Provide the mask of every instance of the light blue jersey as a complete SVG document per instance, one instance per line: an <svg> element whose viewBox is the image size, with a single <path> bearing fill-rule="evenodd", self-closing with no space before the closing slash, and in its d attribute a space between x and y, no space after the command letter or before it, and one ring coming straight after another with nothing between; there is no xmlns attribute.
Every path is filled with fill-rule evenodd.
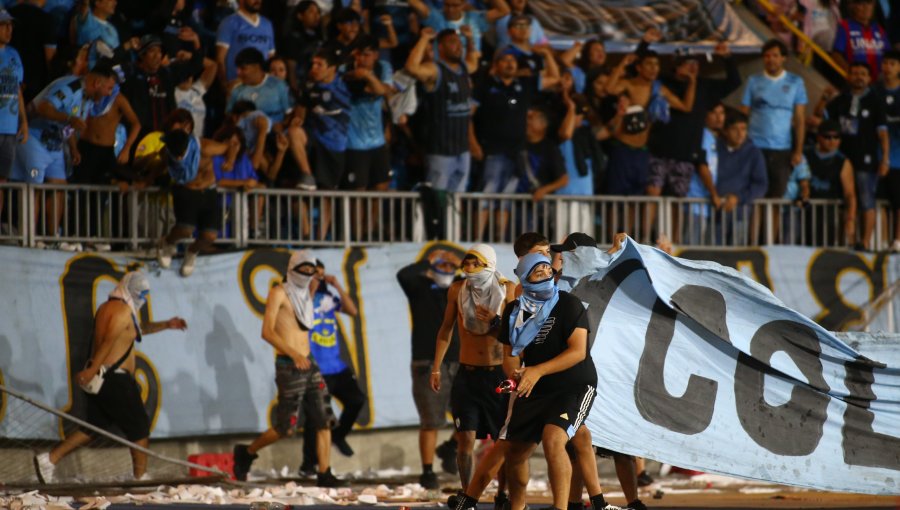
<svg viewBox="0 0 900 510"><path fill-rule="evenodd" d="M244 100L252 102L258 110L266 114L273 123L278 123L284 120L287 111L294 107L290 97L288 85L282 80L276 77L266 75L261 83L254 86L242 84L235 87L229 96L227 110L230 112L234 104L238 101Z"/></svg>
<svg viewBox="0 0 900 510"><path fill-rule="evenodd" d="M88 56L88 64L89 68L93 66L100 57L95 42L100 42L112 49L118 48L120 44L120 39L117 30L112 24L107 21L97 18L90 10L83 19L76 17L76 42L78 46L90 44L91 46Z"/></svg>
<svg viewBox="0 0 900 510"><path fill-rule="evenodd" d="M716 182L718 164L718 153L716 149L716 136L708 129L704 128L701 147L705 154L706 162L712 177L713 186ZM707 189L703 184L698 172L693 172L686 197L691 198L700 198L709 199L710 195ZM709 212L709 206L705 204L691 204L691 213L697 215L704 217L708 216Z"/></svg>
<svg viewBox="0 0 900 510"><path fill-rule="evenodd" d="M19 92L24 76L24 71L21 59L16 50L8 45L0 49L0 135L14 135L18 132L19 118Z"/></svg>
<svg viewBox="0 0 900 510"><path fill-rule="evenodd" d="M237 122L237 126L241 131L245 139L247 151L252 153L256 148L256 144L260 134L259 129L256 124L256 119L260 118L264 118L266 122L266 135L271 131L272 121L263 112L256 110L249 113L242 118Z"/></svg>
<svg viewBox="0 0 900 510"><path fill-rule="evenodd" d="M573 195L586 196L593 195L593 184L592 161L587 159L584 163L588 170L586 175L580 175L576 162L573 141L570 139L559 144L559 148L562 154L566 171L569 177L568 183L557 191L556 194L561 195Z"/></svg>
<svg viewBox="0 0 900 510"><path fill-rule="evenodd" d="M217 46L227 48L225 69L227 81L235 80L236 76L235 56L242 50L249 47L257 48L267 59L275 52L275 42L273 28L271 22L263 16L258 16L258 21L254 23L240 12L236 12L222 20L217 31L216 42Z"/></svg>
<svg viewBox="0 0 900 510"><path fill-rule="evenodd" d="M763 73L749 76L741 104L751 108L748 133L751 140L759 149L788 150L792 148L792 120L795 106L808 104L806 88L802 78L785 70L779 78L773 79Z"/></svg>
<svg viewBox="0 0 900 510"><path fill-rule="evenodd" d="M460 28L464 25L468 25L471 29L474 46L476 50L481 51L481 44L482 34L488 31L489 27L485 13L477 11L466 11L461 19L454 21L447 20L442 11L435 8L431 8L428 17L423 21L423 25L433 28L437 32L447 29L455 29L459 34ZM465 56L465 50L467 46L467 38L460 33L460 37L463 44L463 53ZM435 55L437 55L437 42L435 39Z"/></svg>
<svg viewBox="0 0 900 510"><path fill-rule="evenodd" d="M381 96L376 96L363 91L356 91L357 87L364 88L365 81L347 83L351 92L347 149L360 151L373 149L385 145L384 130L382 119L382 106L385 99ZM382 60L376 64L377 78L386 85L392 85L392 69L389 63Z"/></svg>
<svg viewBox="0 0 900 510"><path fill-rule="evenodd" d="M81 77L69 75L58 79L52 82L34 98L33 102L36 104L42 101L47 101L58 111L72 117L86 118L90 109L94 106L92 102L83 98L83 86ZM66 138L72 134L72 129L68 124L50 120L40 116L35 116L29 120L29 137L39 141L47 149L51 151L60 151Z"/></svg>

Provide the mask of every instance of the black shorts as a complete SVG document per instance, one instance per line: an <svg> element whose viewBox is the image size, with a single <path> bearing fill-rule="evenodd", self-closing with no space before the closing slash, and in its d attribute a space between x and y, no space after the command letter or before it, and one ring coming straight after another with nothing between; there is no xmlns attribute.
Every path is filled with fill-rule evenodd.
<svg viewBox="0 0 900 510"><path fill-rule="evenodd" d="M311 137L308 154L308 159L311 166L318 190L336 190L341 183L345 167L345 152L332 151L324 147L315 137Z"/></svg>
<svg viewBox="0 0 900 510"><path fill-rule="evenodd" d="M451 391L451 410L454 420L454 424L457 431L476 431L476 438L483 439L489 435L493 438L497 438L508 407L508 394L496 394L496 387L506 378L501 365L482 367L460 364Z"/></svg>
<svg viewBox="0 0 900 510"><path fill-rule="evenodd" d="M341 188L350 190L357 189L370 189L377 185L390 181L391 177L390 155L387 145L367 150L347 150L346 155L346 167Z"/></svg>
<svg viewBox="0 0 900 510"><path fill-rule="evenodd" d="M0 135L0 179L5 181L9 179L14 164L17 146L18 146L17 135Z"/></svg>
<svg viewBox="0 0 900 510"><path fill-rule="evenodd" d="M501 439L521 442L540 443L545 425L555 425L563 429L571 440L588 415L596 395L596 388L591 385L585 385L579 390L569 390L562 392L555 392L542 395L532 395L526 398L520 397L514 398L510 405L510 411L500 435Z"/></svg>
<svg viewBox="0 0 900 510"><path fill-rule="evenodd" d="M212 188L201 190L195 190L180 186L174 186L172 190L173 207L177 226L194 228L200 231L218 231L220 226L220 210L216 190Z"/></svg>
<svg viewBox="0 0 900 510"><path fill-rule="evenodd" d="M107 185L111 183L117 163L114 147L96 145L83 140L78 141L78 147L81 157L81 162L74 170L70 182L81 184L90 184Z"/></svg>
<svg viewBox="0 0 900 510"><path fill-rule="evenodd" d="M103 386L98 394L86 394L86 421L92 425L107 431L116 425L124 434L125 438L132 442L150 437L150 421L141 398L141 390L135 378L129 373L114 372L105 374ZM85 434L92 435L91 431L84 430Z"/></svg>
<svg viewBox="0 0 900 510"><path fill-rule="evenodd" d="M886 177L880 181L879 188L883 188L890 202L892 210L896 211L900 210L900 168L891 168Z"/></svg>
<svg viewBox="0 0 900 510"><path fill-rule="evenodd" d="M786 192L788 180L793 171L793 167L791 163L792 152L789 150L779 150L761 149L765 160L768 179L768 189L765 198L782 198Z"/></svg>
<svg viewBox="0 0 900 510"><path fill-rule="evenodd" d="M333 411L330 406L328 389L317 365L313 362L308 370L298 370L289 356L278 355L276 359L276 383L278 394L273 427L282 437L293 435L297 428L304 424L317 430L333 427L335 422Z"/></svg>

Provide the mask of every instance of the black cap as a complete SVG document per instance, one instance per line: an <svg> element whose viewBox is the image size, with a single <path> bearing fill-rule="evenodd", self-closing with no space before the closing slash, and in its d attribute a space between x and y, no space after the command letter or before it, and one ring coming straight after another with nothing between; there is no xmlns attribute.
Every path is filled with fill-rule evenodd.
<svg viewBox="0 0 900 510"><path fill-rule="evenodd" d="M817 132L819 134L831 133L835 133L840 134L841 130L840 124L837 120L831 119L827 119L822 122L819 126Z"/></svg>
<svg viewBox="0 0 900 510"><path fill-rule="evenodd" d="M162 47L162 41L157 35L148 34L141 37L139 44L139 53L143 53L150 48L154 46Z"/></svg>
<svg viewBox="0 0 900 510"><path fill-rule="evenodd" d="M590 236L584 233L576 232L568 235L562 244L552 244L550 247L550 251L559 252L571 251L580 246L598 247L596 241Z"/></svg>
<svg viewBox="0 0 900 510"><path fill-rule="evenodd" d="M353 9L348 7L340 10L334 15L334 22L337 24L344 23L357 22L357 23L361 22L361 17L357 11Z"/></svg>

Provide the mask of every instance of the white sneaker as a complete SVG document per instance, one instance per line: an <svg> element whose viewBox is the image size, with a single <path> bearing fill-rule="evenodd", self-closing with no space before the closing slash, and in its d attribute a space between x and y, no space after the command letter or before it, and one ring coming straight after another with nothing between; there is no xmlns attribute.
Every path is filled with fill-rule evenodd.
<svg viewBox="0 0 900 510"><path fill-rule="evenodd" d="M82 252L83 248L81 243L60 242L56 246L57 249L62 251L69 252Z"/></svg>
<svg viewBox="0 0 900 510"><path fill-rule="evenodd" d="M161 268L168 269L171 265L172 261L172 257L176 250L175 246L170 245L165 242L165 238L163 238L158 241L157 248L157 260Z"/></svg>
<svg viewBox="0 0 900 510"><path fill-rule="evenodd" d="M134 478L134 481L143 482L149 481L153 479L152 478L147 471L143 475L137 478Z"/></svg>
<svg viewBox="0 0 900 510"><path fill-rule="evenodd" d="M37 249L42 249L40 250L48 249L48 244L42 241L36 241L34 247Z"/></svg>
<svg viewBox="0 0 900 510"><path fill-rule="evenodd" d="M50 460L48 451L37 455L33 457L33 461L35 472L40 483L45 484L54 483L55 479L54 475L55 471L55 465Z"/></svg>
<svg viewBox="0 0 900 510"><path fill-rule="evenodd" d="M189 277L193 273L195 266L196 259L198 254L187 249L185 252L183 264L182 263L180 274L184 277Z"/></svg>
<svg viewBox="0 0 900 510"><path fill-rule="evenodd" d="M900 239L896 240L894 240L890 248L890 251L896 253L900 252Z"/></svg>
<svg viewBox="0 0 900 510"><path fill-rule="evenodd" d="M97 243L93 244L93 249L97 252L110 252L111 250L111 245L107 243Z"/></svg>

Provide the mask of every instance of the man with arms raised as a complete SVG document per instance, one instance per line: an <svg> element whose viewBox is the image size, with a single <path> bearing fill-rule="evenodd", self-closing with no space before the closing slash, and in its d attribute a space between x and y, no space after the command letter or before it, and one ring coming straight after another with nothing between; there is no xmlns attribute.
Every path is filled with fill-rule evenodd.
<svg viewBox="0 0 900 510"><path fill-rule="evenodd" d="M246 480L248 471L259 450L285 437L293 434L298 424L305 422L298 414L304 413L306 425L317 428L316 438L318 462L317 485L321 487L334 487L343 483L330 472L331 425L333 421L333 414L326 404L327 388L318 367L310 358L309 332L314 323L313 295L320 284L316 278L316 260L309 251L303 250L291 255L284 283L275 286L269 291L263 322L262 337L276 349L276 384L278 388L278 399L273 427L264 432L250 445L237 444L234 448L234 473L237 480Z"/></svg>
<svg viewBox="0 0 900 510"><path fill-rule="evenodd" d="M485 244L476 244L465 255L462 264L465 280L452 283L448 291L448 302L443 322L437 336L436 349L431 378L431 387L437 393L441 388L441 367L450 343L450 336L455 324L459 322L460 351L459 355L460 365L451 390L451 410L457 432L457 461L463 492L472 476L474 441L488 436L497 438L507 403L506 396L496 394L495 389L505 378L502 367L503 353L502 346L497 340L500 314L506 304L514 299L515 286L496 271L496 255L494 249Z"/></svg>
<svg viewBox="0 0 900 510"><path fill-rule="evenodd" d="M128 272L109 295L109 299L98 308L94 320L92 354L85 368L76 374L75 381L86 393L87 423L106 430L114 425L123 431L126 439L145 449L149 444L150 421L141 398L141 389L134 377L135 365L134 342L140 342L143 334L152 334L168 329L186 330L187 325L184 319L177 317L161 322L140 323L140 310L146 302L150 289L148 278L140 272ZM38 478L41 483L53 483L56 464L76 449L89 443L96 433L88 430L78 430L67 437L50 451L33 457ZM147 454L132 448L133 475L136 480L144 478L147 462ZM98 375L102 381L99 387L93 381ZM89 392L88 385L94 387Z"/></svg>

